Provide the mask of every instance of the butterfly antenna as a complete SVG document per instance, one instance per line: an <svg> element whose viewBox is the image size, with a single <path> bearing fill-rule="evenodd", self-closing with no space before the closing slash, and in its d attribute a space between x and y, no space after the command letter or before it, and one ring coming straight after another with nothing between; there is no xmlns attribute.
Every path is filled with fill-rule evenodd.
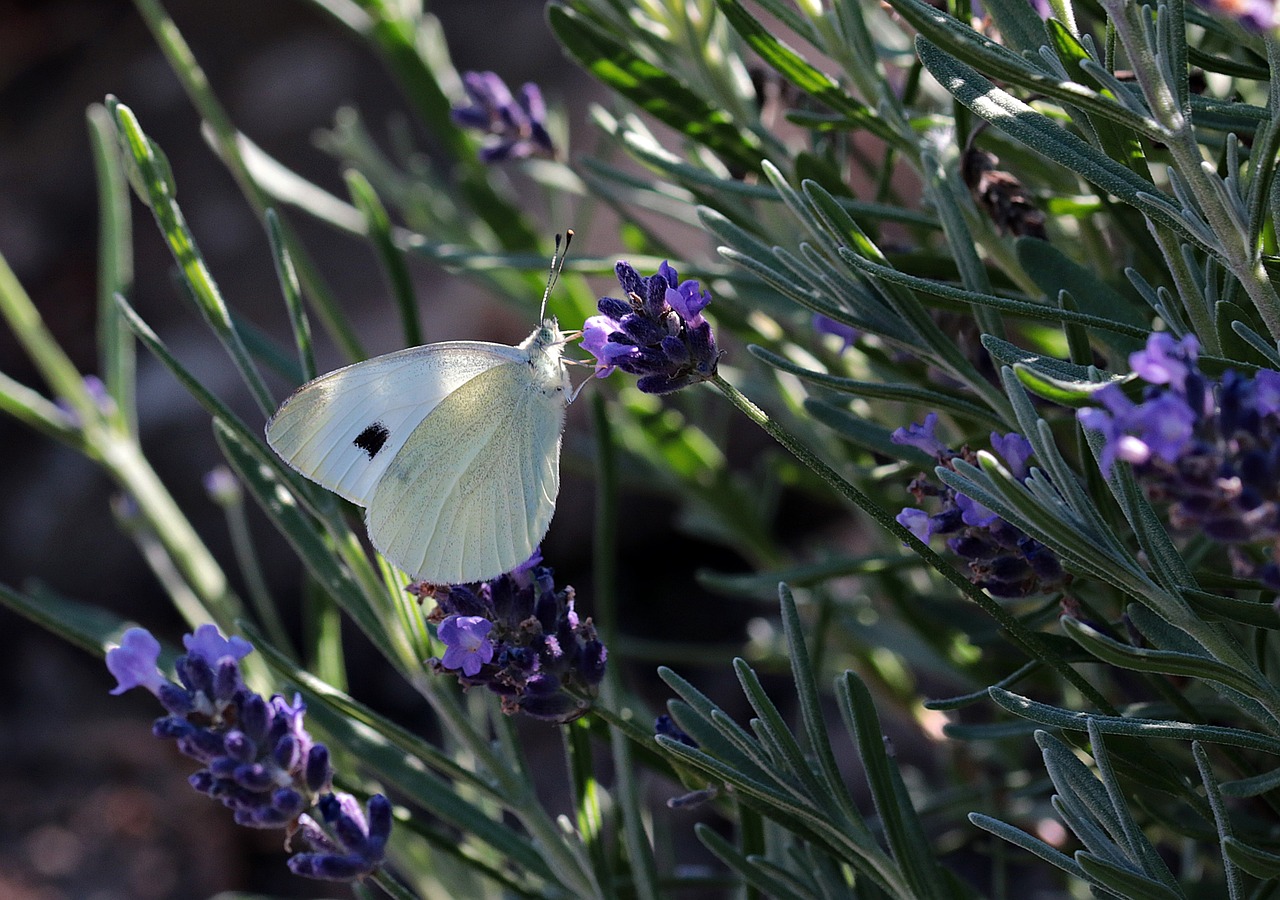
<svg viewBox="0 0 1280 900"><path fill-rule="evenodd" d="M573 229L567 229L563 237L563 252L561 252L562 236L558 232L555 236L555 249L550 263L547 281L542 300L540 314L540 319L546 319L546 307L550 293L560 277L574 234Z"/></svg>

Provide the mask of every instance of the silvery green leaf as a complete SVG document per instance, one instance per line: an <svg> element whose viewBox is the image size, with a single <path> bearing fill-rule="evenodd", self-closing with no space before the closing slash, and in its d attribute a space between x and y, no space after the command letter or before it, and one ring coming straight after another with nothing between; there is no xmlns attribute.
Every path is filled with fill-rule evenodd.
<svg viewBox="0 0 1280 900"><path fill-rule="evenodd" d="M1102 189L1115 195L1153 220L1198 243L1203 243L1202 237L1190 229L1182 216L1180 206L1160 192L1153 184L1084 142L1032 108L994 85L971 68L949 56L921 36L917 41L917 50L926 67L957 99L978 115L1039 153L1060 163Z"/></svg>
<svg viewBox="0 0 1280 900"><path fill-rule="evenodd" d="M1090 882L1106 889L1125 900L1181 900L1187 896L1180 890L1175 890L1136 871L1129 867L1117 864L1084 851L1078 851L1075 855L1076 860L1087 875Z"/></svg>
<svg viewBox="0 0 1280 900"><path fill-rule="evenodd" d="M1236 837L1228 836L1221 841L1225 856L1242 870L1258 878L1273 879L1280 877L1280 855L1257 847Z"/></svg>
<svg viewBox="0 0 1280 900"><path fill-rule="evenodd" d="M957 396L905 383L900 384L866 381L832 375L807 369L759 346L749 345L747 351L770 366L797 376L802 379L832 390L864 397L920 403L931 409L946 410L967 418L971 418L992 426L999 426L1004 424L986 409Z"/></svg>
<svg viewBox="0 0 1280 900"><path fill-rule="evenodd" d="M1089 719L1095 720L1098 728L1104 733L1146 738L1156 738L1226 744L1280 756L1280 739L1243 729L1137 717L1105 716L1065 709L1036 701L993 686L989 691L992 700L1010 713L1048 726L1083 732L1087 730Z"/></svg>

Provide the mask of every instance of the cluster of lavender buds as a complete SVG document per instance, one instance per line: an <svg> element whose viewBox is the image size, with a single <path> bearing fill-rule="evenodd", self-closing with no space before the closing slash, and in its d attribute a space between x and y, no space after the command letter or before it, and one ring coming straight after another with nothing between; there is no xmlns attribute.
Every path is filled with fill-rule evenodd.
<svg viewBox="0 0 1280 900"><path fill-rule="evenodd" d="M908 488L921 506L931 497L939 510L932 514L920 508L904 508L895 519L926 544L935 535L948 535L946 546L968 562L969 578L976 585L999 597L1023 597L1059 590L1068 578L1054 552L975 500L922 474L913 480ZM937 413L930 413L923 423L895 430L890 437L894 443L913 446L935 457L945 468L952 468L955 458L976 464L976 454L966 446L956 452L936 438ZM1025 481L1033 448L1022 436L1012 432L1003 436L993 432L990 442L1017 480Z"/></svg>
<svg viewBox="0 0 1280 900"><path fill-rule="evenodd" d="M300 836L307 850L290 857L289 866L298 875L322 880L351 881L369 874L381 864L391 826L390 803L380 794L369 799L367 819L351 796L333 793L329 752L323 744L314 742L303 726L304 703L297 695L291 703L280 695L265 699L244 685L238 663L254 648L240 637L224 638L211 623L183 637L186 652L175 661L179 684L168 680L157 668L161 644L146 629L130 628L106 655L107 668L119 682L112 695L140 686L155 695L169 714L154 721L153 734L175 740L178 750L205 766L188 778L192 786L233 810L236 823L253 828L288 828L291 842ZM304 810L316 805L333 836L328 835Z"/></svg>
<svg viewBox="0 0 1280 900"><path fill-rule="evenodd" d="M536 551L531 559L510 573L480 584L441 586L415 582L408 589L420 597L432 597L437 602L428 619L438 624L437 635L446 648L443 657L430 662L436 672L453 671L464 686L483 685L501 697L503 711L509 714L519 712L544 721L566 723L586 712L605 673L607 654L590 618L581 621L574 608L574 588L556 589L551 569L541 565L541 555Z"/></svg>
<svg viewBox="0 0 1280 900"><path fill-rule="evenodd" d="M472 105L452 109L452 117L456 124L492 135L492 140L480 150L480 159L487 163L524 158L537 155L553 159L556 155L556 148L545 126L546 109L540 89L532 82L522 85L517 100L499 75L490 72L467 72L463 74L463 85Z"/></svg>
<svg viewBox="0 0 1280 900"><path fill-rule="evenodd" d="M637 387L645 393L664 394L715 376L719 356L709 322L700 313L711 302L711 295L694 280L679 282L677 271L664 261L654 276L643 277L628 263L619 260L614 269L626 299L603 297L598 302L599 315L588 318L583 327L582 346L597 358L596 377L605 377L616 368L639 377Z"/></svg>
<svg viewBox="0 0 1280 900"><path fill-rule="evenodd" d="M1163 332L1151 335L1144 350L1130 355L1130 368L1145 383L1140 402L1133 403L1118 384L1110 384L1095 395L1105 408L1080 409L1078 417L1083 426L1100 431L1105 441L1098 462L1106 475L1117 461L1129 463L1151 501L1167 504L1169 522L1175 529L1200 532L1212 540L1230 545L1270 543L1274 549L1280 540L1280 372L1263 369L1250 378L1229 369L1217 382L1206 378L1197 367L1199 345L1193 334L1178 340ZM1239 576L1259 578L1267 587L1280 592L1280 570L1274 560L1259 566L1234 549L1232 557Z"/></svg>

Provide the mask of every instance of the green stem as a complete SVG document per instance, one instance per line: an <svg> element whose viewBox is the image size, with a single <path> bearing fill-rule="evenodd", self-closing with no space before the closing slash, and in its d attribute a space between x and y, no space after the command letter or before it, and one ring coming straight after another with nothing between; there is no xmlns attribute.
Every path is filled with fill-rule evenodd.
<svg viewBox="0 0 1280 900"><path fill-rule="evenodd" d="M844 497L869 515L883 528L906 545L947 580L976 603L1004 629L1011 640L1032 659L1041 659L1056 671L1101 710L1114 715L1114 707L1081 675L1073 669L1035 633L1026 628L1019 620L967 579L927 545L899 523L862 491L844 479L822 460L720 375L716 374L710 381L732 404Z"/></svg>

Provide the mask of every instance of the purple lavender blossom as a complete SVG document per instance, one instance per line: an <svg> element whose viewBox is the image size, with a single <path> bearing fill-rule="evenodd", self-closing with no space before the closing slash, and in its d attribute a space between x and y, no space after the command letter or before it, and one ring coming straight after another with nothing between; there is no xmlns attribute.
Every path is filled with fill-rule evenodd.
<svg viewBox="0 0 1280 900"><path fill-rule="evenodd" d="M332 880L353 880L368 873L379 864L390 827L389 806L385 815L374 816L375 806L387 804L379 794L370 800L370 823L366 828L363 817L332 820L324 805L331 800L332 774L327 747L312 740L304 725L305 704L297 694L291 702L278 694L267 700L244 685L238 663L254 649L240 637L224 638L211 623L182 638L187 652L174 662L180 684L169 681L155 668L161 646L150 633L137 627L126 632L120 646L107 651L107 666L119 683L113 694L141 686L155 694L169 714L153 722L155 736L174 740L178 749L204 766L188 779L192 787L231 808L236 823L252 828L305 828L303 811L316 803L342 844L322 845L323 854L300 854L289 861L296 874ZM349 857L345 865L328 859L334 851Z"/></svg>
<svg viewBox="0 0 1280 900"><path fill-rule="evenodd" d="M483 666L491 661L494 655L494 645L487 637L494 624L481 616L463 616L453 615L444 619L438 627L438 637L448 647L440 664L447 669L461 669L466 676L475 677Z"/></svg>
<svg viewBox="0 0 1280 900"><path fill-rule="evenodd" d="M941 457L950 452L948 447L938 439L934 433L938 422L938 413L929 413L923 423L913 423L905 428L899 428L893 431L890 436L891 441L896 444L916 447L931 456Z"/></svg>
<svg viewBox="0 0 1280 900"><path fill-rule="evenodd" d="M1195 336L1190 334L1176 342L1169 333L1158 332L1150 335L1145 348L1130 355L1129 362L1132 370L1150 384L1168 384L1179 393L1185 393L1186 379L1194 368L1198 356L1199 344Z"/></svg>
<svg viewBox="0 0 1280 900"><path fill-rule="evenodd" d="M606 377L616 368L639 377L637 387L646 393L663 394L714 377L719 356L710 324L702 315L712 296L693 280L680 281L676 270L664 261L654 276L642 277L627 262L619 261L614 268L626 299L603 297L598 302L599 314L584 322L582 346L597 358L596 377Z"/></svg>
<svg viewBox="0 0 1280 900"><path fill-rule="evenodd" d="M122 637L120 645L107 651L106 664L109 671L118 681L117 687L108 692L117 695L136 687L144 687L153 694L158 694L160 686L167 681L156 666L161 648L159 642L145 629L135 627L126 631Z"/></svg>
<svg viewBox="0 0 1280 900"><path fill-rule="evenodd" d="M480 150L480 160L489 163L538 155L553 159L556 155L556 148L545 126L546 108L539 88L532 81L521 86L517 100L504 82L494 71L463 73L463 85L471 102L469 106L453 108L451 117L459 125L488 133L493 139Z"/></svg>
<svg viewBox="0 0 1280 900"><path fill-rule="evenodd" d="M443 586L414 583L408 589L424 599L430 597L437 603L427 619L437 624L437 634L447 647L443 658L430 661L436 672L453 672L465 687L482 685L501 697L503 711L563 724L586 712L604 675L608 654L590 618L581 619L575 610L575 592L571 586L557 591L551 569L543 566L539 550L533 557L512 572L480 584Z"/></svg>
<svg viewBox="0 0 1280 900"><path fill-rule="evenodd" d="M329 831L323 828L309 815L301 815L298 836L314 851L296 854L288 860L289 869L299 876L320 880L349 882L370 874L382 863L392 824L391 804L383 795L375 794L367 801L367 813L361 809L356 798L344 793L328 793L316 804Z"/></svg>
<svg viewBox="0 0 1280 900"><path fill-rule="evenodd" d="M930 513L920 508L903 508L895 520L926 544L936 535L947 536L947 549L967 560L970 581L997 597L1019 597L1059 590L1068 578L1054 553L974 499L921 474L908 487L920 506L937 504L938 512ZM942 467L953 468L956 458L976 464L976 454L966 446L957 452L944 445L936 435L937 415L931 412L924 423L896 430L891 437L895 443L913 445L936 457ZM992 444L1021 482L1027 477L1032 447L1020 434L991 434Z"/></svg>
<svg viewBox="0 0 1280 900"><path fill-rule="evenodd" d="M1256 544L1274 548L1280 536L1280 372L1261 370L1253 378L1228 370L1216 382L1205 377L1197 367L1198 344L1191 335L1176 343L1165 334L1151 335L1145 349L1131 356L1131 364L1145 385L1139 403L1129 399L1117 385L1108 386L1096 394L1103 406L1079 410L1078 418L1083 427L1100 432L1103 444L1098 463L1106 475L1117 461L1129 463L1138 482L1153 502L1166 505L1170 524L1177 530L1200 532L1212 540L1229 545L1236 575L1256 578L1266 587L1280 590L1280 571L1274 560L1262 561L1239 550L1239 545Z"/></svg>
<svg viewBox="0 0 1280 900"><path fill-rule="evenodd" d="M812 316L812 328L820 334L829 334L840 338L844 342L840 352L843 353L850 348L861 334L859 330L849 325L837 321L824 315L816 313Z"/></svg>

